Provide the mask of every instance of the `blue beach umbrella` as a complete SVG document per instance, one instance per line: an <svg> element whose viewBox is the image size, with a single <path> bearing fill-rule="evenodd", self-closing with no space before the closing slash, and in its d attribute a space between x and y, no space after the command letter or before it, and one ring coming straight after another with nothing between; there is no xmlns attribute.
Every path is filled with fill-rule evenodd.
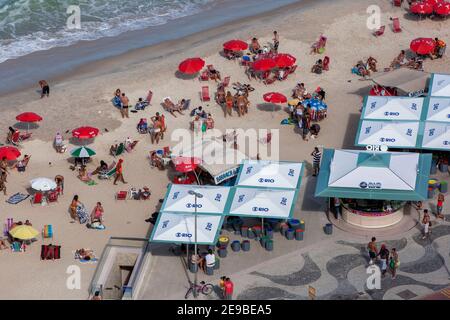
<svg viewBox="0 0 450 320"><path fill-rule="evenodd" d="M316 111L321 110L326 110L327 108L327 104L322 101L318 99L314 98L311 99L305 100L304 100L302 104L305 106L309 104L309 107L312 109Z"/></svg>

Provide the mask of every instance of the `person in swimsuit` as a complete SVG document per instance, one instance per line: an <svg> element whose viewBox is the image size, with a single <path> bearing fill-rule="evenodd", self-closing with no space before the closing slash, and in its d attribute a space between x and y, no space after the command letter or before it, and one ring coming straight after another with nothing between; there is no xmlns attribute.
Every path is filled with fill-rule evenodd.
<svg viewBox="0 0 450 320"><path fill-rule="evenodd" d="M72 219L71 223L73 223L78 219L77 212L77 207L82 204L81 203L78 199L79 199L78 195L75 195L71 203L70 208L70 214Z"/></svg>
<svg viewBox="0 0 450 320"><path fill-rule="evenodd" d="M128 107L129 109L129 100L125 93L122 93L121 100L122 104L121 115L122 113L122 118L129 118Z"/></svg>
<svg viewBox="0 0 450 320"><path fill-rule="evenodd" d="M232 116L232 110L234 103L234 99L230 91L228 91L225 99L226 103L225 118L227 115Z"/></svg>
<svg viewBox="0 0 450 320"><path fill-rule="evenodd" d="M41 88L41 99L45 96L49 97L49 93L50 91L48 83L44 80L40 80L39 83L39 84Z"/></svg>
<svg viewBox="0 0 450 320"><path fill-rule="evenodd" d="M98 221L102 224L103 223L102 219L104 211L103 206L102 208L101 202L97 202L97 203L93 210L91 214L91 221L97 220Z"/></svg>

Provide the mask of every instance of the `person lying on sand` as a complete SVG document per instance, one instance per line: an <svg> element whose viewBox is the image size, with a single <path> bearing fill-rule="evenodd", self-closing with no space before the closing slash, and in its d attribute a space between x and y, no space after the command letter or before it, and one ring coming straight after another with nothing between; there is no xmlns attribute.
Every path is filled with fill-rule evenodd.
<svg viewBox="0 0 450 320"><path fill-rule="evenodd" d="M175 111L180 113L181 115L185 114L182 112L182 107L184 106L185 100L185 99L180 100L178 104L176 105L171 101L169 97L168 97L163 100L163 101L165 109L171 113L175 118L176 116L174 113Z"/></svg>
<svg viewBox="0 0 450 320"><path fill-rule="evenodd" d="M401 51L397 57L391 62L390 67L391 68L398 68L406 64L409 61L406 59L406 55L404 50L401 50Z"/></svg>
<svg viewBox="0 0 450 320"><path fill-rule="evenodd" d="M89 182L91 179L87 171L86 166L82 165L79 170L79 173L77 177L82 181L85 182Z"/></svg>
<svg viewBox="0 0 450 320"><path fill-rule="evenodd" d="M221 79L220 72L215 69L213 65L209 65L207 68L208 74L210 79L216 81L221 81Z"/></svg>
<svg viewBox="0 0 450 320"><path fill-rule="evenodd" d="M376 68L377 60L371 56L367 59L366 65L368 66L368 70L372 71L373 72L377 72L377 66Z"/></svg>
<svg viewBox="0 0 450 320"><path fill-rule="evenodd" d="M95 256L93 250L89 249L87 249L81 248L83 249L76 250L75 253L75 259L90 260L95 258Z"/></svg>

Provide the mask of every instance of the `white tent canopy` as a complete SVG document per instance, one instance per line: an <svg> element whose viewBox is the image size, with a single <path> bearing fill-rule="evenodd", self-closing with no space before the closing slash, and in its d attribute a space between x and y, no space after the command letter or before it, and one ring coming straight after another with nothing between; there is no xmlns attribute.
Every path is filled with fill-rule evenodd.
<svg viewBox="0 0 450 320"><path fill-rule="evenodd" d="M362 117L365 119L397 120L420 120L420 118L424 102L424 98L407 98L379 96L368 96Z"/></svg>
<svg viewBox="0 0 450 320"><path fill-rule="evenodd" d="M332 187L355 188L373 188L391 190L415 190L416 180L419 161L419 154L405 153L382 153L370 154L370 153L351 150L335 150L334 156L331 163L328 186Z"/></svg>
<svg viewBox="0 0 450 320"><path fill-rule="evenodd" d="M201 140L198 140L193 143L188 143L175 146L172 151L172 156L196 157L202 160L200 167L212 175L216 184L218 184L237 175L239 167L242 161L248 158L245 154L240 151L233 148L225 143L221 143L213 139L205 139Z"/></svg>
<svg viewBox="0 0 450 320"><path fill-rule="evenodd" d="M450 97L450 75L446 74L435 74L437 73L433 74L431 87L428 93L432 96Z"/></svg>
<svg viewBox="0 0 450 320"><path fill-rule="evenodd" d="M253 188L248 188L236 187L229 212L229 215L244 216L250 216L262 218L276 218L285 219L290 217L295 205L297 190L287 190L283 189L273 190Z"/></svg>
<svg viewBox="0 0 450 320"><path fill-rule="evenodd" d="M419 122L415 121L381 121L363 120L361 123L357 144L362 145L382 145L404 147L415 147L416 145L417 137L419 129Z"/></svg>
<svg viewBox="0 0 450 320"><path fill-rule="evenodd" d="M160 214L158 221L154 227L152 235L151 241L159 242L182 243L186 243L190 244L195 242L195 216L192 214L186 214L165 212ZM204 244L214 244L222 223L223 217L219 215L197 215L197 243Z"/></svg>
<svg viewBox="0 0 450 320"><path fill-rule="evenodd" d="M236 185L243 186L259 187L278 188L290 188L294 189L298 187L299 182L301 178L303 163L287 162L257 161L253 160L247 160L242 164Z"/></svg>
<svg viewBox="0 0 450 320"><path fill-rule="evenodd" d="M450 123L439 122L435 122L427 121L425 123L423 139L422 144L422 148L439 149L446 150L450 150Z"/></svg>
<svg viewBox="0 0 450 320"><path fill-rule="evenodd" d="M230 188L217 186L209 186L187 185L171 184L160 212L168 212L191 213L195 213L195 196L188 193L190 190L202 194L203 198L197 198L197 213L218 214L223 214L225 210L225 206L230 192Z"/></svg>
<svg viewBox="0 0 450 320"><path fill-rule="evenodd" d="M434 97L430 97L426 121L435 121L450 122L450 99L448 98Z"/></svg>

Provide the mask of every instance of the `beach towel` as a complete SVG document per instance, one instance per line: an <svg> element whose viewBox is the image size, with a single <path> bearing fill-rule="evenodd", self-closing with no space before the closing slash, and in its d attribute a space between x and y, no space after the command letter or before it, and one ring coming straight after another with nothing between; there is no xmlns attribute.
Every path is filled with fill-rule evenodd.
<svg viewBox="0 0 450 320"><path fill-rule="evenodd" d="M54 245L50 244L51 245L41 245L41 260L49 260L60 259L61 255L61 246Z"/></svg>
<svg viewBox="0 0 450 320"><path fill-rule="evenodd" d="M296 121L292 120L294 119L288 118L287 119L283 119L280 124L283 125L291 125L295 124Z"/></svg>
<svg viewBox="0 0 450 320"><path fill-rule="evenodd" d="M77 206L76 212L80 222L80 224L83 224L87 222L89 218L89 215L86 209L83 205L78 205L80 206Z"/></svg>
<svg viewBox="0 0 450 320"><path fill-rule="evenodd" d="M27 194L24 194L19 192L13 195L6 200L7 203L13 204L17 204L26 199L31 195Z"/></svg>
<svg viewBox="0 0 450 320"><path fill-rule="evenodd" d="M112 100L113 105L118 108L121 108L122 107L122 103L119 97L117 96L115 96Z"/></svg>
<svg viewBox="0 0 450 320"><path fill-rule="evenodd" d="M90 181L86 181L85 183L90 186L94 186L98 184L97 182L93 180L88 180Z"/></svg>

